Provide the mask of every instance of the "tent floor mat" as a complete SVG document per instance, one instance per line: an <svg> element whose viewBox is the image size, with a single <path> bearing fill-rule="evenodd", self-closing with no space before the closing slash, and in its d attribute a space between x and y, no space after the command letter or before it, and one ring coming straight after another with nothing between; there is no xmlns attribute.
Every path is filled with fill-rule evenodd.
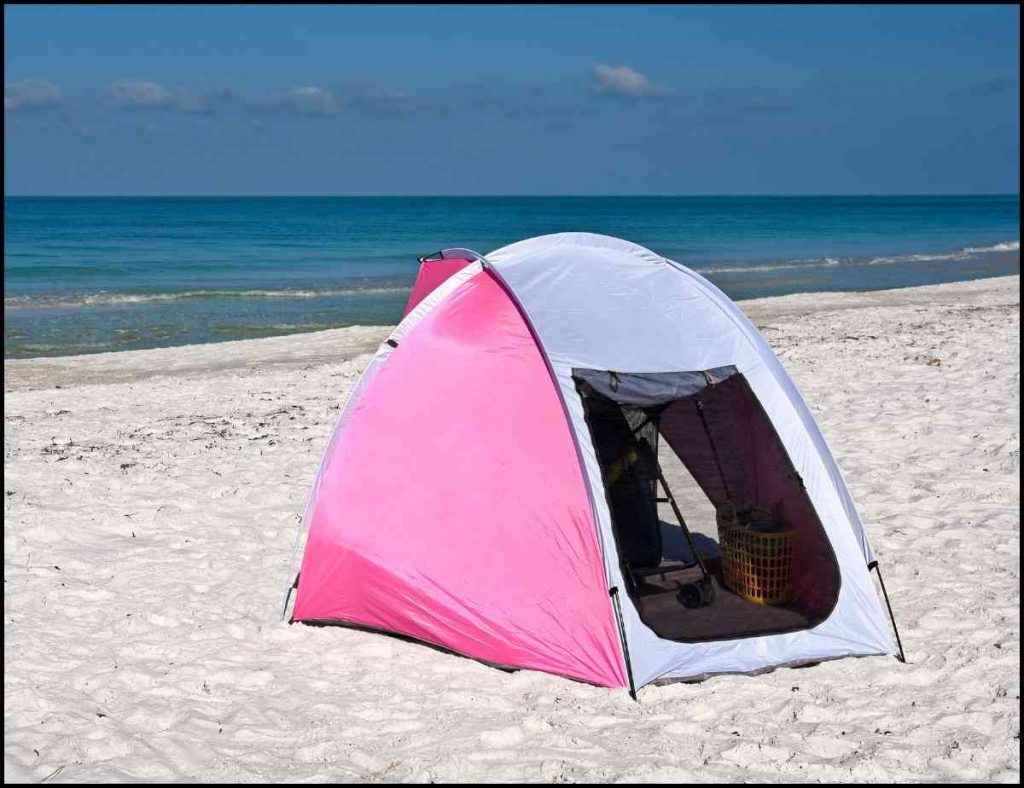
<svg viewBox="0 0 1024 788"><path fill-rule="evenodd" d="M701 641L752 636L804 629L813 625L812 619L789 607L762 605L744 599L723 585L719 560L705 558L715 589L715 600L706 607L692 609L684 607L677 596L682 585L700 579L701 571L698 567L680 568L678 563L670 564L666 561L661 569L646 569L638 573L639 595L636 601L641 620L665 639L684 641Z"/></svg>

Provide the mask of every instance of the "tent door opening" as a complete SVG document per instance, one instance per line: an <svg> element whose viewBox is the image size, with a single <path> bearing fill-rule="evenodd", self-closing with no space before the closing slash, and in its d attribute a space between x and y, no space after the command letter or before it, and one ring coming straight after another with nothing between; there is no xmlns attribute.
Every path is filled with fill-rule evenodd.
<svg viewBox="0 0 1024 788"><path fill-rule="evenodd" d="M837 563L825 531L775 430L744 376L731 367L696 372L644 373L573 370L600 469L620 563L629 596L644 623L663 639L692 642L748 637L808 629L824 620L838 601L840 578Z"/></svg>

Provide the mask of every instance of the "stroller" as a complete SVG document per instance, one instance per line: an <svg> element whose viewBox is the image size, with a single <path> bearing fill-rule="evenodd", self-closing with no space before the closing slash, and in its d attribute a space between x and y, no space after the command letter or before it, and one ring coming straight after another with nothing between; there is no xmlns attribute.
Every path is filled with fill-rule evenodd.
<svg viewBox="0 0 1024 788"><path fill-rule="evenodd" d="M635 594L639 586L636 576L646 569L657 568L662 564L663 550L658 504L666 502L670 505L688 544L693 560L679 569L699 567L702 575L698 580L682 584L679 593L680 602L687 608L700 608L711 604L715 597L715 588L708 570L667 483L657 458L659 408L623 408L611 402L603 403L595 402L589 414L590 420L599 420L601 429L594 431L597 452L602 464L603 477L627 580ZM658 495L659 484L663 492L663 498Z"/></svg>

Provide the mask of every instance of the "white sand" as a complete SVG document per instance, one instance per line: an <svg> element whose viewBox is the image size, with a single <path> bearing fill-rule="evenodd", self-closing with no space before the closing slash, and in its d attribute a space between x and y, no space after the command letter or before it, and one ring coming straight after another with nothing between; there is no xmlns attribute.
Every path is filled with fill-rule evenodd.
<svg viewBox="0 0 1024 788"><path fill-rule="evenodd" d="M5 778L23 780L602 780L736 781L769 780L1019 780L1019 277L879 293L792 296L744 303L804 391L852 486L886 576L911 664L883 658L838 661L809 668L645 688L636 704L625 694L528 671L511 674L395 638L350 630L283 624L277 618L296 521L338 407L385 329L359 328L236 343L5 364Z"/></svg>

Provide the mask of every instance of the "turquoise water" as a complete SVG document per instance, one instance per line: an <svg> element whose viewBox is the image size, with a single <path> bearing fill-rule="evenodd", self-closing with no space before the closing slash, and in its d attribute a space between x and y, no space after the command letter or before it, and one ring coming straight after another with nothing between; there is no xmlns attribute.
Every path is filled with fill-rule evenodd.
<svg viewBox="0 0 1024 788"><path fill-rule="evenodd" d="M464 246L484 253L519 239L550 232L585 230L629 239L701 271L735 299L800 292L877 289L969 279L1019 272L1019 197L1015 196L948 197L771 197L243 198L5 198L5 357L32 357L143 348L265 336L360 324L389 324L398 321L417 267L416 257L445 247Z"/></svg>

